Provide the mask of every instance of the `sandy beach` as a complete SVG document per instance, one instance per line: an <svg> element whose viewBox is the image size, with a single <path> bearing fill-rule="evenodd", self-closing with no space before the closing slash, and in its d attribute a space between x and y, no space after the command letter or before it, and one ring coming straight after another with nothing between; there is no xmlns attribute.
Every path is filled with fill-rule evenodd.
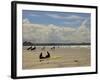
<svg viewBox="0 0 100 80"><path fill-rule="evenodd" d="M52 51L50 47L46 47L46 48L45 50L41 50L41 47L37 47L36 50L32 50L31 52L31 50L27 50L27 47L23 47L22 60L22 68L25 69L34 69L49 68L55 68L70 67L75 67L86 66L90 66L90 58L91 54L90 54L91 52L90 47L57 47L53 50ZM42 52L45 57L46 54L48 50L49 52L51 57L47 59L42 59L44 60L40 61L39 56L41 52Z"/></svg>

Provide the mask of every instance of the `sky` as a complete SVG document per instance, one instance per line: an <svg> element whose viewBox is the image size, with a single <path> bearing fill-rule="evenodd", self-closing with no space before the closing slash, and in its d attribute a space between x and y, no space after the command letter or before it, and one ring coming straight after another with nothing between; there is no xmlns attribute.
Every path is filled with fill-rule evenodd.
<svg viewBox="0 0 100 80"><path fill-rule="evenodd" d="M91 14L90 13L86 13L70 12L61 12L45 11L37 11L27 10L23 10L22 14L23 34L23 41L30 41L34 43L73 43L71 42L77 43L90 42L90 34L91 20L90 22L91 18Z"/></svg>

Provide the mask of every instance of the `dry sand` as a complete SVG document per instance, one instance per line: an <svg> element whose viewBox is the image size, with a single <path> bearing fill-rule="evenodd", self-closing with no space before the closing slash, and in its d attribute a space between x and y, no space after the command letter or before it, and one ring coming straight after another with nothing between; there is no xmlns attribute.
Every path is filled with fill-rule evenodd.
<svg viewBox="0 0 100 80"><path fill-rule="evenodd" d="M86 66L90 66L90 52L91 54L90 49L90 47L74 47L58 48L54 49L56 50L52 50L49 48L44 49L46 50L41 50L41 49L39 46L36 50L30 51L32 50L28 50L25 48L23 48L22 59L22 68L25 69L34 69L49 68L55 68L70 67L75 67ZM48 50L49 51L51 56L49 59L44 59L44 60L40 62L39 56L41 51L42 53L43 51L44 56Z"/></svg>

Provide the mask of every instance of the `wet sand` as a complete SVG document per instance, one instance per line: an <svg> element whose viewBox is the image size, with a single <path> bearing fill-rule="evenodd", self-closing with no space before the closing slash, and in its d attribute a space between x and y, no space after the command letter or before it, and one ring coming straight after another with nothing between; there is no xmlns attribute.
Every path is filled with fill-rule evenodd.
<svg viewBox="0 0 100 80"><path fill-rule="evenodd" d="M27 48L23 48L22 59L22 68L25 69L34 69L49 68L56 68L71 67L75 67L86 66L90 66L90 54L91 56L90 48L88 47L72 47L58 48L58 46L55 50L51 50L51 48L46 48L45 50L41 50L41 48L39 47L37 48L35 48L37 49L32 51L30 50L25 49ZM42 60L43 61L40 61L39 56L41 52L42 52L45 57L46 54L48 50L51 56L50 58Z"/></svg>

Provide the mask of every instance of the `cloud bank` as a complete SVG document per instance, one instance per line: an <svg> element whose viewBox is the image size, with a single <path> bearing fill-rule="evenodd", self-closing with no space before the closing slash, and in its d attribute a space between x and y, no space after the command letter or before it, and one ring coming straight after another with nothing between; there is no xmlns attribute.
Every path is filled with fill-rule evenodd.
<svg viewBox="0 0 100 80"><path fill-rule="evenodd" d="M23 21L22 27L23 29L22 33L23 35L23 41L30 41L34 43L71 43L71 42L75 43L90 42L90 32L89 28L87 28L86 24L85 26L86 20L85 20L83 24L82 22L82 25L76 28L67 26L57 26L53 24L46 25L40 24L35 24L31 23L26 19L24 20Z"/></svg>

